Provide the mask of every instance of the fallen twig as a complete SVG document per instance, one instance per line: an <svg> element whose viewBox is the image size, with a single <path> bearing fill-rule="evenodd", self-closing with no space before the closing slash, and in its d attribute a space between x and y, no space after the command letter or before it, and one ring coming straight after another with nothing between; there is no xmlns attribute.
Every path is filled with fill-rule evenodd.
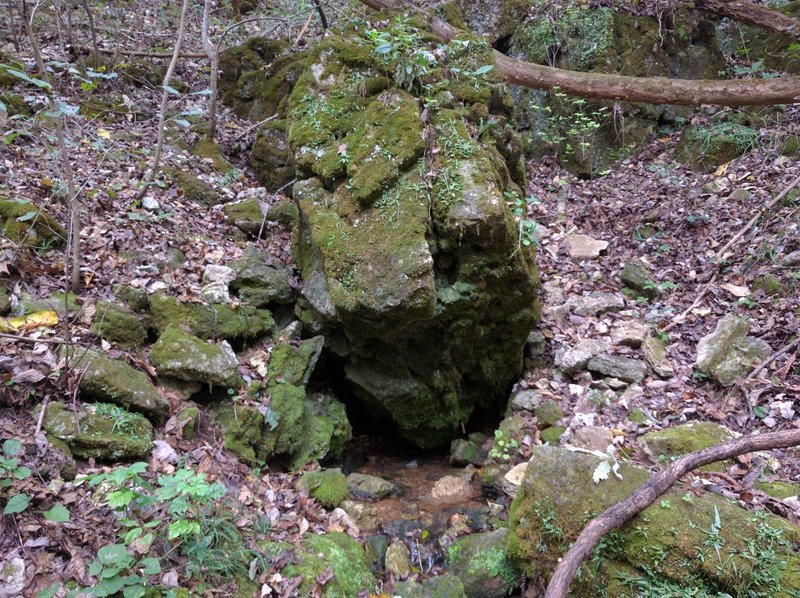
<svg viewBox="0 0 800 598"><path fill-rule="evenodd" d="M713 286L717 279L717 274L715 273L709 281L701 289L692 304L680 313L673 317L670 323L663 328L660 329L660 332L665 333L669 331L676 326L684 322L686 317L702 300L711 287Z"/></svg>
<svg viewBox="0 0 800 598"><path fill-rule="evenodd" d="M674 462L666 468L653 474L648 482L641 486L625 499L617 503L589 522L559 563L550 581L545 594L545 598L563 598L567 596L569 586L579 566L588 557L604 535L610 531L619 527L650 505L673 485L683 475L702 466L752 452L778 448L785 448L800 445L800 429L795 429L738 438L725 443L685 455Z"/></svg>
<svg viewBox="0 0 800 598"><path fill-rule="evenodd" d="M4 338L21 342L55 344L63 345L70 344L70 342L62 339L54 338L48 338L44 339L40 338L33 338L24 336L5 333L0 333L0 338Z"/></svg>
<svg viewBox="0 0 800 598"><path fill-rule="evenodd" d="M279 114L274 114L267 118L248 127L243 131L236 136L233 140L234 143L239 140L253 130L277 118Z"/></svg>

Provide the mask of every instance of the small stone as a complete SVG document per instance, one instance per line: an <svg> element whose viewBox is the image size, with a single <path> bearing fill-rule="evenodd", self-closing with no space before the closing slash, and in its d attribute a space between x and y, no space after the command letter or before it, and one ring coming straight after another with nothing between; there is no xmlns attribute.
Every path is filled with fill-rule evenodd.
<svg viewBox="0 0 800 598"><path fill-rule="evenodd" d="M479 446L483 446L483 445L488 439L487 435L480 432L472 432L468 434L468 439Z"/></svg>
<svg viewBox="0 0 800 598"><path fill-rule="evenodd" d="M559 422L564 416L564 412L555 400L549 399L545 399L534 411L538 421L539 427L544 428L552 426Z"/></svg>
<svg viewBox="0 0 800 598"><path fill-rule="evenodd" d="M729 196L729 200L730 200L742 203L748 202L752 198L752 194L749 190L742 188L736 188Z"/></svg>
<svg viewBox="0 0 800 598"><path fill-rule="evenodd" d="M638 424L645 424L650 420L641 408L637 407L632 410L628 415L627 418L630 422Z"/></svg>
<svg viewBox="0 0 800 598"><path fill-rule="evenodd" d="M621 390L627 387L628 383L622 380L612 377L604 379L609 389L614 390Z"/></svg>
<svg viewBox="0 0 800 598"><path fill-rule="evenodd" d="M538 391L531 389L517 391L511 399L510 406L513 411L528 411L533 412L543 399L542 395Z"/></svg>
<svg viewBox="0 0 800 598"><path fill-rule="evenodd" d="M436 500L451 501L461 500L467 497L472 493L472 489L468 480L460 476L447 475L436 481L431 491L432 498Z"/></svg>
<svg viewBox="0 0 800 598"><path fill-rule="evenodd" d="M336 507L348 498L348 490L346 478L339 468L333 468L324 470L312 471L304 473L297 482L297 486L298 490L306 490L308 494L322 505L331 509Z"/></svg>
<svg viewBox="0 0 800 598"><path fill-rule="evenodd" d="M542 443L554 445L558 445L561 437L565 432L565 428L558 426L554 426L543 430L540 433L540 438Z"/></svg>
<svg viewBox="0 0 800 598"><path fill-rule="evenodd" d="M375 534L366 539L365 549L373 564L374 569L381 572L385 570L385 558L386 552L390 543L390 538L385 534Z"/></svg>
<svg viewBox="0 0 800 598"><path fill-rule="evenodd" d="M353 497L360 500L375 501L390 496L400 494L400 489L396 485L380 477L364 474L356 473L352 473L347 476L347 486L350 493Z"/></svg>
<svg viewBox="0 0 800 598"><path fill-rule="evenodd" d="M481 467L485 462L488 455L486 451L479 445L469 440L461 439L454 439L451 443L449 460L451 465L458 466L465 466L469 464L475 465Z"/></svg>
<svg viewBox="0 0 800 598"><path fill-rule="evenodd" d="M26 584L25 571L26 569L24 560L19 555L16 550L6 557L6 559L0 562L0 598L10 598L18 596L22 596L22 592L25 588Z"/></svg>
<svg viewBox="0 0 800 598"><path fill-rule="evenodd" d="M407 578L411 573L410 552L403 542L399 540L395 540L388 547L385 554L385 568L386 572L392 574L396 579L403 580Z"/></svg>
<svg viewBox="0 0 800 598"><path fill-rule="evenodd" d="M227 285L236 278L236 272L230 267L219 265L211 264L206 266L203 275L202 281L204 284L215 283L222 283Z"/></svg>
<svg viewBox="0 0 800 598"><path fill-rule="evenodd" d="M646 332L646 328L641 322L631 321L623 321L614 325L611 333L612 343L615 345L628 346L634 348L638 348L644 340Z"/></svg>
<svg viewBox="0 0 800 598"><path fill-rule="evenodd" d="M625 306L625 301L623 296L617 293L601 291L593 291L588 296L572 297L567 302L576 315L583 316L598 316L603 314L622 310Z"/></svg>
<svg viewBox="0 0 800 598"><path fill-rule="evenodd" d="M566 375L572 375L584 369L591 359L597 355L603 353L609 349L609 345L607 341L592 339L588 339L579 342L579 343L565 352L556 363Z"/></svg>
<svg viewBox="0 0 800 598"><path fill-rule="evenodd" d="M642 351L645 362L649 365L657 376L664 379L671 378L674 374L674 368L666 353L666 344L656 336L648 336L645 340L642 346Z"/></svg>
<svg viewBox="0 0 800 598"><path fill-rule="evenodd" d="M277 339L290 340L295 340L300 338L302 333L302 324L298 321L295 320L286 325L277 335Z"/></svg>
<svg viewBox="0 0 800 598"><path fill-rule="evenodd" d="M369 531L377 529L379 523L377 507L367 503L350 500L345 500L339 505L347 514L359 529Z"/></svg>
<svg viewBox="0 0 800 598"><path fill-rule="evenodd" d="M213 282L203 286L200 292L205 301L210 304L225 304L230 303L231 300L227 284L222 282Z"/></svg>
<svg viewBox="0 0 800 598"><path fill-rule="evenodd" d="M613 443L613 437L611 432L608 428L596 426L587 426L573 431L570 437L569 443L573 446L603 452Z"/></svg>
<svg viewBox="0 0 800 598"><path fill-rule="evenodd" d="M597 240L588 235L580 234L572 234L565 237L567 252L570 258L577 260L590 260L599 258L601 252L605 251L608 247L608 241Z"/></svg>
<svg viewBox="0 0 800 598"><path fill-rule="evenodd" d="M542 357L545 355L546 347L546 340L543 334L538 331L532 331L529 335L525 345L525 352L526 356L532 359L537 359Z"/></svg>
<svg viewBox="0 0 800 598"><path fill-rule="evenodd" d="M614 377L630 383L638 383L642 381L647 371L646 364L638 360L619 356L605 355L600 355L591 359L587 365L587 370L607 376Z"/></svg>
<svg viewBox="0 0 800 598"><path fill-rule="evenodd" d="M642 387L637 384L631 384L622 394L620 397L620 402L627 404L634 403L640 400L644 395L644 391Z"/></svg>
<svg viewBox="0 0 800 598"><path fill-rule="evenodd" d="M708 193L715 194L720 194L726 191L730 188L730 182L727 178L723 177L718 177L710 181L703 186L703 190Z"/></svg>
<svg viewBox="0 0 800 598"><path fill-rule="evenodd" d="M144 209L151 211L155 211L160 209L160 203L153 196L149 195L145 195L141 200L141 204Z"/></svg>
<svg viewBox="0 0 800 598"><path fill-rule="evenodd" d="M643 296L652 299L658 294L658 286L651 280L649 269L643 261L638 259L632 259L626 265L621 272L620 277L625 285L639 293Z"/></svg>
<svg viewBox="0 0 800 598"><path fill-rule="evenodd" d="M771 348L765 341L751 337L746 336L750 325L743 319L731 314L727 314L719 320L714 331L700 340L697 347L697 356L695 364L698 370L712 376L723 386L730 386L740 377L748 373L759 363L767 358L771 352Z"/></svg>
<svg viewBox="0 0 800 598"><path fill-rule="evenodd" d="M781 267L787 268L800 266L800 250L797 250L783 256L778 262L778 265Z"/></svg>

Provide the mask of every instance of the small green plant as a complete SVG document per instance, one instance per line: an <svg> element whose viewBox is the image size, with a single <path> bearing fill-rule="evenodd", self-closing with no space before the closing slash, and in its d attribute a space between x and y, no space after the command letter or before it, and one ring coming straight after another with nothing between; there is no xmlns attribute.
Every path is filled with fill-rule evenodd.
<svg viewBox="0 0 800 598"><path fill-rule="evenodd" d="M537 223L527 219L528 205L540 202L535 195L530 195L523 201L517 193L513 192L505 192L504 197L512 213L519 225L519 243L524 246L538 245L537 232Z"/></svg>
<svg viewBox="0 0 800 598"><path fill-rule="evenodd" d="M572 98L558 88L554 87L551 91L553 100L551 104L546 104L536 107L542 118L543 124L536 132L536 137L555 148L557 154L570 156L578 152L584 155L590 152L596 135L601 127L608 122L610 113L608 107L590 107L584 98Z"/></svg>
<svg viewBox="0 0 800 598"><path fill-rule="evenodd" d="M489 458L497 460L501 460L506 462L510 461L512 454L517 452L519 448L519 442L499 429L494 431L494 442L492 448L489 452Z"/></svg>
<svg viewBox="0 0 800 598"><path fill-rule="evenodd" d="M22 443L18 440L14 439L8 439L3 443L2 452L2 456L0 456L0 492L12 486L15 480L22 480L31 476L32 472L28 467L21 465L18 456L22 447ZM3 515L9 515L23 512L28 507L31 497L24 493L17 493L10 496L6 505L3 511Z"/></svg>

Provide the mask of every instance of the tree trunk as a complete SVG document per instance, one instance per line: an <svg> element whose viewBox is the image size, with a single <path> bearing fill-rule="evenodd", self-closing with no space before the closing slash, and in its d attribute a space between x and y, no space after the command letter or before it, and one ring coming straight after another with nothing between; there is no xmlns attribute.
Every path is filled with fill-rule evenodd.
<svg viewBox="0 0 800 598"><path fill-rule="evenodd" d="M218 46L211 42L209 30L210 26L209 22L211 5L212 0L204 0L204 7L201 36L203 48L207 55L210 63L210 73L208 105L208 125L207 138L213 142L216 133L217 123L218 76L219 51Z"/></svg>
<svg viewBox="0 0 800 598"><path fill-rule="evenodd" d="M495 57L498 70L508 82L539 89L549 89L557 86L566 93L580 97L637 102L652 104L671 104L695 106L704 105L718 105L731 106L788 104L800 101L800 77L785 77L772 79L744 80L695 80L669 79L661 77L634 77L610 74L578 72L534 64L514 59L495 51ZM400 0L360 0L366 5L377 10L405 8L420 11L431 25L433 32L449 41L459 34L459 29L425 11L420 10Z"/></svg>
<svg viewBox="0 0 800 598"><path fill-rule="evenodd" d="M736 20L748 24L763 28L793 40L800 40L800 25L797 20L775 10L771 10L765 6L741 0L697 0L696 5L701 10Z"/></svg>

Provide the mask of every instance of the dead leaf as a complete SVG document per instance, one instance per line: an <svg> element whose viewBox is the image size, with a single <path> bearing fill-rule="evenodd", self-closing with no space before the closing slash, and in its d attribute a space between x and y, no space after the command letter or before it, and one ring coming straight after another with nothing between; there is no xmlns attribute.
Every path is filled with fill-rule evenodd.
<svg viewBox="0 0 800 598"><path fill-rule="evenodd" d="M736 285L729 283L724 283L719 285L719 289L720 288L727 291L734 296L738 298L748 297L751 293L749 287Z"/></svg>

